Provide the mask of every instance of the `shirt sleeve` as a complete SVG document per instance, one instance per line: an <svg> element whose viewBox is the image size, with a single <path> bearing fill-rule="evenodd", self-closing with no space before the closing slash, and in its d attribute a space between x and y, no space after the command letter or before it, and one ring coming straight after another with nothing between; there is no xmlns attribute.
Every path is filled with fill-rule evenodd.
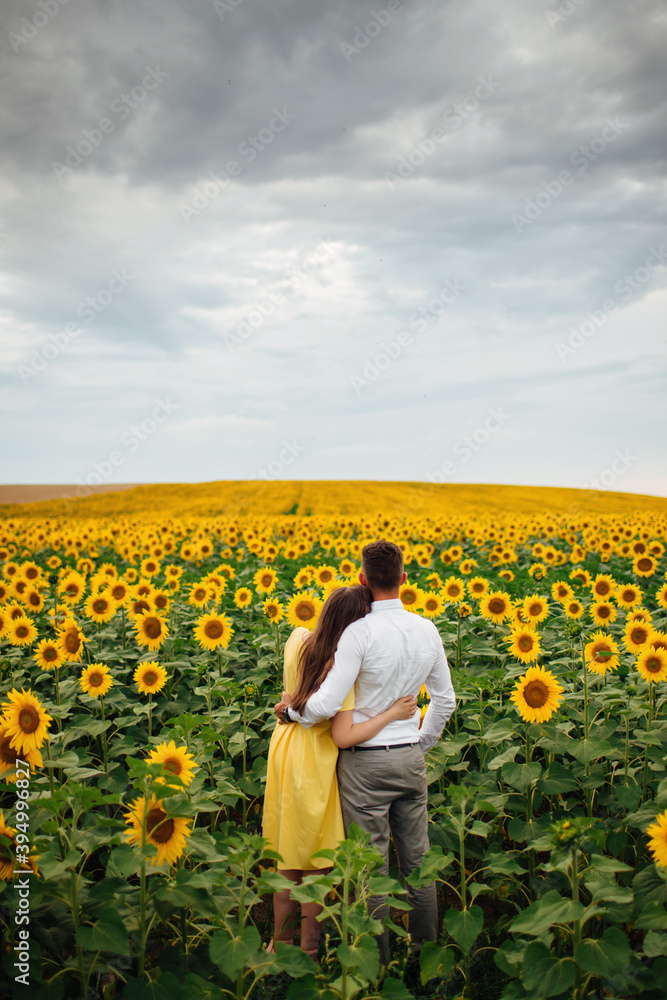
<svg viewBox="0 0 667 1000"><path fill-rule="evenodd" d="M289 713L291 718L303 725L309 727L325 719L331 718L339 711L354 685L360 669L365 644L358 630L348 626L342 635L337 647L332 668L319 689L311 695L300 713L290 707Z"/></svg>
<svg viewBox="0 0 667 1000"><path fill-rule="evenodd" d="M430 703L419 731L420 735L419 742L424 754L435 745L439 739L444 727L456 708L456 700L454 691L451 681L450 672L442 641L436 627L434 626L435 635L434 639L437 644L436 658L430 672L425 680L425 686L430 698Z"/></svg>

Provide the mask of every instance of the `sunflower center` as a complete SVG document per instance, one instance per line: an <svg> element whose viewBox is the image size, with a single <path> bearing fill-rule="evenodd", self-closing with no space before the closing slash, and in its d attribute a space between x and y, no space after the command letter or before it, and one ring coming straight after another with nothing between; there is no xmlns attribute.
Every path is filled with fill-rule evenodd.
<svg viewBox="0 0 667 1000"><path fill-rule="evenodd" d="M182 773L182 764L178 759L174 758L169 758L163 762L166 770L178 776Z"/></svg>
<svg viewBox="0 0 667 1000"><path fill-rule="evenodd" d="M651 673L660 673L662 668L662 664L659 657L649 657L645 663L645 669Z"/></svg>
<svg viewBox="0 0 667 1000"><path fill-rule="evenodd" d="M152 686L156 684L158 679L158 674L154 671L148 671L144 673L143 678L142 678L144 685L148 686Z"/></svg>
<svg viewBox="0 0 667 1000"><path fill-rule="evenodd" d="M524 699L531 708L540 708L544 706L548 699L548 690L543 681L537 679L529 682L525 687L523 693Z"/></svg>
<svg viewBox="0 0 667 1000"><path fill-rule="evenodd" d="M204 634L210 639L219 639L223 634L223 627L222 623L216 620L214 620L206 623L204 630Z"/></svg>
<svg viewBox="0 0 667 1000"><path fill-rule="evenodd" d="M438 605L436 600L430 599L426 601L426 609L430 611L434 611L437 610Z"/></svg>
<svg viewBox="0 0 667 1000"><path fill-rule="evenodd" d="M103 682L103 674L99 672L94 672L89 674L88 680L89 685L94 687L101 686Z"/></svg>
<svg viewBox="0 0 667 1000"><path fill-rule="evenodd" d="M306 621L310 619L314 616L314 606L308 602L300 602L295 609L295 613L297 618L302 621Z"/></svg>
<svg viewBox="0 0 667 1000"><path fill-rule="evenodd" d="M518 641L518 646L521 651L525 653L531 651L533 647L534 643L532 637L526 635L522 635Z"/></svg>
<svg viewBox="0 0 667 1000"><path fill-rule="evenodd" d="M414 592L407 591L404 594L402 599L404 604L410 604L415 603L416 599Z"/></svg>
<svg viewBox="0 0 667 1000"><path fill-rule="evenodd" d="M150 610L148 603L142 600L139 600L134 603L133 609L136 614L141 612Z"/></svg>
<svg viewBox="0 0 667 1000"><path fill-rule="evenodd" d="M489 609L492 614L503 614L506 608L505 602L501 598L493 598L489 604Z"/></svg>
<svg viewBox="0 0 667 1000"><path fill-rule="evenodd" d="M454 585L449 587L447 591L448 595L453 597L458 596L459 592L459 587Z"/></svg>
<svg viewBox="0 0 667 1000"><path fill-rule="evenodd" d="M634 644L641 645L645 643L647 638L647 634L644 629L636 628L631 631L630 635L631 639Z"/></svg>
<svg viewBox="0 0 667 1000"><path fill-rule="evenodd" d="M18 721L23 732L27 734L32 734L38 729L40 721L38 711L32 706L25 706L20 710Z"/></svg>
<svg viewBox="0 0 667 1000"><path fill-rule="evenodd" d="M105 599L101 598L93 602L93 611L97 614L103 614L107 609L108 605Z"/></svg>
<svg viewBox="0 0 667 1000"><path fill-rule="evenodd" d="M593 648L593 658L594 662L606 662L613 654L611 648L605 645L600 645Z"/></svg>
<svg viewBox="0 0 667 1000"><path fill-rule="evenodd" d="M607 596L610 592L610 586L605 582L599 582L595 587L595 591L598 595L603 596Z"/></svg>
<svg viewBox="0 0 667 1000"><path fill-rule="evenodd" d="M58 658L58 653L57 649L53 646L49 646L43 649L42 654L45 661L52 662Z"/></svg>
<svg viewBox="0 0 667 1000"><path fill-rule="evenodd" d="M652 560L648 557L644 557L639 560L637 564L639 571L649 571L652 567Z"/></svg>
<svg viewBox="0 0 667 1000"><path fill-rule="evenodd" d="M34 592L29 595L29 601L32 605L37 606L40 604L40 599L39 594Z"/></svg>
<svg viewBox="0 0 667 1000"><path fill-rule="evenodd" d="M23 625L19 625L16 629L16 636L19 638L23 638L27 637L29 633L29 629Z"/></svg>
<svg viewBox="0 0 667 1000"><path fill-rule="evenodd" d="M174 823L173 819L167 817L165 812L161 809L156 807L149 812L146 820L147 832L155 842L162 844L168 842L173 835L174 831Z"/></svg>
<svg viewBox="0 0 667 1000"><path fill-rule="evenodd" d="M602 605L597 609L597 613L600 618L606 618L610 616L611 608L607 605Z"/></svg>
<svg viewBox="0 0 667 1000"><path fill-rule="evenodd" d="M160 621L156 618L149 618L144 624L144 632L149 639L157 639L161 634L162 630Z"/></svg>
<svg viewBox="0 0 667 1000"><path fill-rule="evenodd" d="M14 764L18 757L18 751L11 747L9 737L3 737L0 741L0 760L7 764Z"/></svg>
<svg viewBox="0 0 667 1000"><path fill-rule="evenodd" d="M79 649L81 644L79 635L77 631L71 631L66 634L65 641L65 645L69 653L76 653Z"/></svg>
<svg viewBox="0 0 667 1000"><path fill-rule="evenodd" d="M539 603L535 603L530 605L528 612L531 616L537 616L542 612L542 607Z"/></svg>

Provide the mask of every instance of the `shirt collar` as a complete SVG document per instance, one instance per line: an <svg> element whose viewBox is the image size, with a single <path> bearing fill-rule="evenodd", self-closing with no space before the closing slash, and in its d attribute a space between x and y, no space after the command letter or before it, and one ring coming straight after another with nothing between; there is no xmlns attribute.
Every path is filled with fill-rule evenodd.
<svg viewBox="0 0 667 1000"><path fill-rule="evenodd" d="M399 597L395 599L391 599L371 602L371 612L378 612L376 611L403 609L404 608L403 603Z"/></svg>

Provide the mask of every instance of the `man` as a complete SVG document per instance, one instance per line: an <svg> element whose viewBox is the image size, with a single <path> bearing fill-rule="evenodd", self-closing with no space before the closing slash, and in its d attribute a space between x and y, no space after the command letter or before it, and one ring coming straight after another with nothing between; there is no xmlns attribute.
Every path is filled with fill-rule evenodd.
<svg viewBox="0 0 667 1000"><path fill-rule="evenodd" d="M433 622L405 610L399 596L399 588L407 579L399 546L383 540L364 546L359 581L370 588L374 596L370 614L347 627L340 639L332 668L319 689L308 700L301 713L289 708L287 696L275 707L278 715L307 726L336 715L350 689L355 686L354 723L376 715L400 697L417 694L424 683L431 699L420 730L418 712L411 719L392 721L375 737L362 744L341 750L338 761L338 775L345 828L354 821L370 835L372 845L386 858L382 873L387 874L390 831L396 851L402 878L420 866L428 845L427 785L424 754L436 743L456 704L447 661L440 636ZM438 939L436 886L432 883L420 889L408 888L408 901L412 906L407 925L414 942ZM381 920L389 915L384 896L369 899L369 912ZM389 960L387 928L379 938L381 960L386 964Z"/></svg>

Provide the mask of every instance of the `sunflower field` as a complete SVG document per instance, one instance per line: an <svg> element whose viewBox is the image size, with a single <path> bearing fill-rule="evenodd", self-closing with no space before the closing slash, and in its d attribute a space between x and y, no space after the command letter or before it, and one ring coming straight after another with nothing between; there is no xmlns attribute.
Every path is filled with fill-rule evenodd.
<svg viewBox="0 0 667 1000"><path fill-rule="evenodd" d="M405 999L423 996L510 1000L666 997L667 986L667 501L616 494L604 505L578 491L467 487L469 495L403 484L368 484L356 494L341 483L294 491L289 484L228 484L224 500L214 488L152 487L77 501L52 501L0 510L0 923L3 935L0 996L44 1000L135 1000ZM292 891L295 899L324 903L323 935L317 964L295 944L265 950L272 931L272 895L286 885L260 829L267 753L282 685L282 651L293 627L313 627L331 589L356 583L364 543L389 538L402 548L408 580L399 594L407 610L433 619L443 637L458 708L427 758L431 847L412 883L438 882L440 932L416 958L406 931L405 891L392 856L390 878L378 878L379 859L356 827L331 855L331 874L308 877ZM381 969L374 937L379 925L365 914L365 897L375 890L390 893L393 960Z"/></svg>

